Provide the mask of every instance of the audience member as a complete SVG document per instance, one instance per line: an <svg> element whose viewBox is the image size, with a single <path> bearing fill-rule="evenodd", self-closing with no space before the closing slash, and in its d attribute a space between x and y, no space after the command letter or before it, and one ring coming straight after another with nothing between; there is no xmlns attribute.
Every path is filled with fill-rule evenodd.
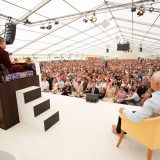
<svg viewBox="0 0 160 160"><path fill-rule="evenodd" d="M89 88L89 93L96 94L100 95L99 94L99 90L96 86L96 84L94 80L93 79L91 86L90 90Z"/></svg>
<svg viewBox="0 0 160 160"><path fill-rule="evenodd" d="M47 80L46 81L46 76L44 76L42 77L41 86L41 90L44 92L49 92L49 84Z"/></svg>

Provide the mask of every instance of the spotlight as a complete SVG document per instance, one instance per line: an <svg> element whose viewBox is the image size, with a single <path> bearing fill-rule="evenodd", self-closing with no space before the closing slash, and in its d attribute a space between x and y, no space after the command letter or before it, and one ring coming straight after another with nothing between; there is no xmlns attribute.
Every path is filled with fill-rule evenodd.
<svg viewBox="0 0 160 160"><path fill-rule="evenodd" d="M52 25L50 24L45 28L49 30L52 29Z"/></svg>
<svg viewBox="0 0 160 160"><path fill-rule="evenodd" d="M152 7L150 7L149 11L152 12L154 11L154 8Z"/></svg>
<svg viewBox="0 0 160 160"><path fill-rule="evenodd" d="M97 20L97 16L96 18L95 12L94 12L92 17L90 21L93 23L95 23Z"/></svg>
<svg viewBox="0 0 160 160"><path fill-rule="evenodd" d="M45 26L43 25L39 28L41 29L45 29Z"/></svg>
<svg viewBox="0 0 160 160"><path fill-rule="evenodd" d="M138 12L137 15L139 16L143 16L145 12L145 8L144 7L140 7Z"/></svg>
<svg viewBox="0 0 160 160"><path fill-rule="evenodd" d="M56 20L54 24L57 25L60 23L57 21Z"/></svg>
<svg viewBox="0 0 160 160"><path fill-rule="evenodd" d="M32 24L28 19L28 18L24 21L24 25L28 24Z"/></svg>
<svg viewBox="0 0 160 160"><path fill-rule="evenodd" d="M144 14L140 11L138 11L137 15L140 16L142 16Z"/></svg>
<svg viewBox="0 0 160 160"><path fill-rule="evenodd" d="M84 18L83 21L83 22L87 23L88 21L88 20Z"/></svg>
<svg viewBox="0 0 160 160"><path fill-rule="evenodd" d="M87 23L88 21L88 20L84 18L83 21L83 22Z"/></svg>

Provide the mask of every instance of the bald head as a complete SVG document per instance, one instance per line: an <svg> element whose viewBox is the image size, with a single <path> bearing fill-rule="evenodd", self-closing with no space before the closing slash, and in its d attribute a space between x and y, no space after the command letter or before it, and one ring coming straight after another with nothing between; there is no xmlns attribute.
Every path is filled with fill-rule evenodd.
<svg viewBox="0 0 160 160"><path fill-rule="evenodd" d="M158 72L154 72L152 76L152 80L153 80L158 83L160 83L160 71L156 71Z"/></svg>
<svg viewBox="0 0 160 160"><path fill-rule="evenodd" d="M156 71L158 72L154 72L151 78L151 88L156 91L160 90L160 71Z"/></svg>

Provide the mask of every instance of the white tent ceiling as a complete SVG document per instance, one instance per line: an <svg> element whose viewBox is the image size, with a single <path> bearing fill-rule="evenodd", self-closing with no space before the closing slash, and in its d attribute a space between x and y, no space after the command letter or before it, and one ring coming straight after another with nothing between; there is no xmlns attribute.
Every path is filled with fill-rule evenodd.
<svg viewBox="0 0 160 160"><path fill-rule="evenodd" d="M11 20L17 24L16 38L13 44L7 46L7 50L15 55L46 56L53 56L58 54L63 55L65 54L74 55L116 55L117 51L117 43L119 42L130 41L132 52L138 52L139 50L140 44L142 44L143 51L140 55L145 57L153 55L158 55L160 50L159 43L160 45L160 5L158 0L114 0L114 2L110 0L106 1L102 0L34 0L0 0L0 35L3 36L6 22L8 21L8 17L12 17ZM143 16L137 16L138 8L143 6L146 10ZM44 29L40 29L41 25L47 26L49 23L53 25L51 30ZM90 20L93 14L94 11L98 20L93 24ZM132 14L131 10L132 2L136 4L137 11ZM108 25L105 29L102 25L103 20L107 20ZM24 22L27 18L33 24L28 24L24 25ZM154 11L150 12L148 11L150 7L154 7ZM88 19L88 23L83 22L83 18ZM59 21L59 25L54 25L55 21ZM109 49L109 53L106 53L107 46Z"/></svg>

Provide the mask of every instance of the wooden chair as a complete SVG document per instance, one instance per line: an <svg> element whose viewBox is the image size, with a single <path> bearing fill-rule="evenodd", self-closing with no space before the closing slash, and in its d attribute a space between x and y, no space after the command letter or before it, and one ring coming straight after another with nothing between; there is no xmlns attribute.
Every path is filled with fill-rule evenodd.
<svg viewBox="0 0 160 160"><path fill-rule="evenodd" d="M148 148L148 151L147 160L152 160L152 156L154 148L155 149L160 148L160 116L158 117L150 118L143 121L137 124L130 121L125 115L121 114L120 116L122 120L121 128L121 132L117 146L118 148L124 136L124 132L125 132L130 136L137 140L137 141L141 143Z"/></svg>

